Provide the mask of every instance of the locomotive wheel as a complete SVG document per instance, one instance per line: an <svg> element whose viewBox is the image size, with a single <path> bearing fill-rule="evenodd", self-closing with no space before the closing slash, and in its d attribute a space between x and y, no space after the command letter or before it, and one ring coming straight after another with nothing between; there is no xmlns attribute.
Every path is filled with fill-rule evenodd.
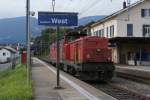
<svg viewBox="0 0 150 100"><path fill-rule="evenodd" d="M60 66L61 71L62 70L64 69L64 65L62 63Z"/></svg>
<svg viewBox="0 0 150 100"><path fill-rule="evenodd" d="M108 71L108 78L111 80L114 75L114 72L112 71Z"/></svg>
<svg viewBox="0 0 150 100"><path fill-rule="evenodd" d="M112 78L114 73L112 72L114 71L107 71L106 73L105 71L104 78L105 83L106 82L110 82L110 81Z"/></svg>
<svg viewBox="0 0 150 100"><path fill-rule="evenodd" d="M76 70L73 68L71 67L69 68L69 72L71 75L75 75L76 74Z"/></svg>

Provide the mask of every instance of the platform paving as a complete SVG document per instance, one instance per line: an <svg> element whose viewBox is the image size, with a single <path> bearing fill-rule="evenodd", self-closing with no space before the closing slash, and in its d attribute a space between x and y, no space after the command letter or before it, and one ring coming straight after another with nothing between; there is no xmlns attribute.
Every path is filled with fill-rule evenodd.
<svg viewBox="0 0 150 100"><path fill-rule="evenodd" d="M73 88L62 80L61 79L61 84L63 87L63 89L57 90L53 88L56 86L56 76L53 72L49 70L43 65L35 59L34 59L33 63L32 72L33 88L33 99L36 100L88 100L88 99L79 93Z"/></svg>
<svg viewBox="0 0 150 100"><path fill-rule="evenodd" d="M116 99L105 93L82 81L62 71L60 71L60 83L63 88L64 89L57 90L53 88L56 86L56 68L55 68L36 58L33 58L32 76L33 84L33 92L34 100L116 100Z"/></svg>

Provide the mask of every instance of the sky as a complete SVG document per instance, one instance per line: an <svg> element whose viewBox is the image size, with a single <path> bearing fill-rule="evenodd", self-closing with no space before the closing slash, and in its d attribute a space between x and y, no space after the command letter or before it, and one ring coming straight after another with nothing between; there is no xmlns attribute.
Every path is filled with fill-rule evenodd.
<svg viewBox="0 0 150 100"><path fill-rule="evenodd" d="M125 0L55 0L56 2L55 11L60 12L75 12L79 13L79 18L87 16L104 15L108 15L122 8L122 2ZM15 17L25 16L26 6L26 0L0 0L0 19L6 18L10 18ZM34 11L36 15L34 16L37 17L38 10L39 11L52 11L52 0L30 0L31 2L31 11ZM138 1L139 0L131 0L131 3Z"/></svg>

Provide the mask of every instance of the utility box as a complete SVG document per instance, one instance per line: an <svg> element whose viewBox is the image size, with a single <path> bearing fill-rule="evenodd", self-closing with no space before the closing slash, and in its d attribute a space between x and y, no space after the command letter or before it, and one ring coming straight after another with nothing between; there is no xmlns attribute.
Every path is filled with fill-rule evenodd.
<svg viewBox="0 0 150 100"><path fill-rule="evenodd" d="M22 51L21 58L21 62L22 64L26 64L27 58L27 52L26 51Z"/></svg>

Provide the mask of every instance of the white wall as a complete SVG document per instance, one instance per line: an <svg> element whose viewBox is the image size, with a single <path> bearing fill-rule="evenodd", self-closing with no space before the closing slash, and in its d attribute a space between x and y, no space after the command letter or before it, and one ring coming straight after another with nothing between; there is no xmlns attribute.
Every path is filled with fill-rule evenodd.
<svg viewBox="0 0 150 100"><path fill-rule="evenodd" d="M122 37L127 37L127 24L133 24L133 37L142 37L143 35L143 24L150 24L150 18L142 18L141 15L141 9L150 9L150 0L148 0L142 3L143 4L138 5L130 10L129 11L129 16L130 14L129 19L129 21L125 21L125 19L128 19L128 13L127 11L123 13L117 17L117 26L118 24L117 31L117 36Z"/></svg>
<svg viewBox="0 0 150 100"><path fill-rule="evenodd" d="M100 24L97 25L92 27L91 30L92 36L95 36L94 32L98 31L99 30L104 29L104 36L107 37L107 27L111 28L109 27L113 25L114 25L114 36L117 36L116 32L117 34L117 20L115 19L111 19L113 20L109 20L104 23ZM110 30L110 29L109 28L109 30Z"/></svg>
<svg viewBox="0 0 150 100"><path fill-rule="evenodd" d="M130 14L129 21L128 20L128 11L125 11L125 12L121 14L116 17L112 18L111 19L104 22L100 24L93 26L92 26L91 30L92 36L96 35L93 33L98 30L100 30L104 28L105 34L105 38L106 36L106 28L112 26L110 25L114 25L114 37L127 37L127 24L133 24L133 37L142 37L143 35L143 24L150 24L150 18L142 18L141 15L141 9L150 9L150 0L148 0L146 1L141 4L136 6L129 10L129 16Z"/></svg>
<svg viewBox="0 0 150 100"><path fill-rule="evenodd" d="M0 52L0 62L6 62L8 60L6 59L11 57L11 52L5 49L1 49ZM3 56L3 54L4 53L7 55Z"/></svg>

